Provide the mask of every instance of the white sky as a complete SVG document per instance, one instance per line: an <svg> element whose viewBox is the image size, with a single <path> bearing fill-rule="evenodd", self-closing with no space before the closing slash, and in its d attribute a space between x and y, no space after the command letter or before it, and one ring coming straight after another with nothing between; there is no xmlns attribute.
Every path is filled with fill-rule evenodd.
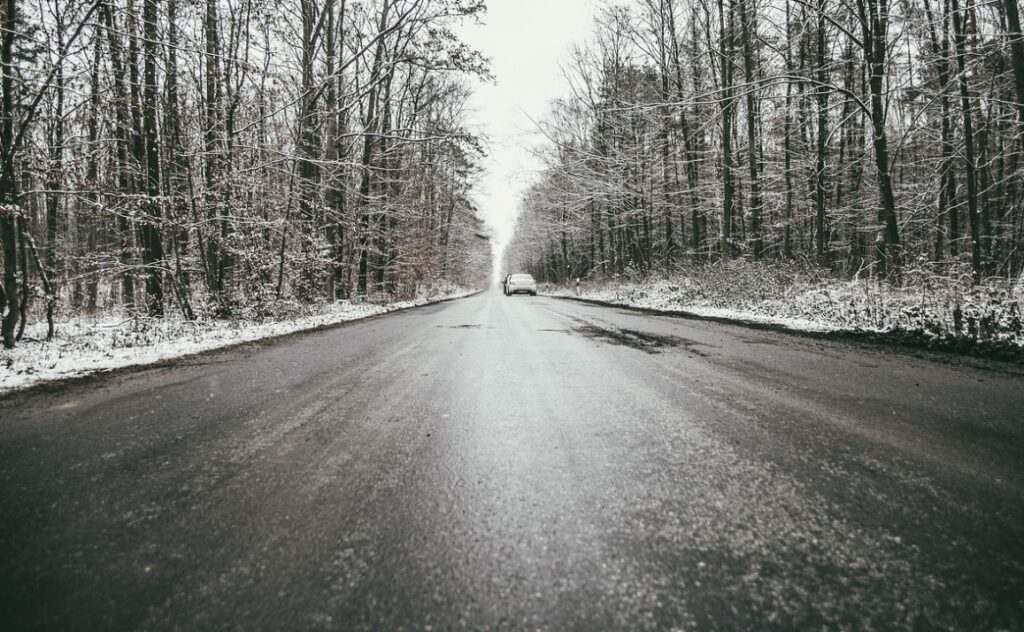
<svg viewBox="0 0 1024 632"><path fill-rule="evenodd" d="M466 43L490 58L494 84L478 83L470 103L472 125L488 137L489 156L485 164L486 173L476 191L475 198L482 215L494 232L497 258L511 237L521 192L542 166L530 150L543 143L533 122L543 119L551 101L568 94L568 87L562 73L571 45L582 42L590 31L598 0L487 0L487 11L480 26L468 24L459 32Z"/></svg>

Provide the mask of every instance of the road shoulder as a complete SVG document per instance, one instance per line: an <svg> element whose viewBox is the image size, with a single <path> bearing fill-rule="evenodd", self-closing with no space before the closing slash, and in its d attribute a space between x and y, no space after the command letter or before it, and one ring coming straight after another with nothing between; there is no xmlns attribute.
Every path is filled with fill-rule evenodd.
<svg viewBox="0 0 1024 632"><path fill-rule="evenodd" d="M59 390L69 384L151 368L159 368L238 348L277 343L295 336L313 333L464 298L478 294L479 290L382 305L366 304L350 304L343 308L307 317L239 327L229 321L208 323L207 336L185 334L185 340L165 339L150 344L119 341L120 347L113 348L108 341L82 343L73 339L59 338L53 341L27 340L13 350L0 350L0 400L16 393Z"/></svg>
<svg viewBox="0 0 1024 632"><path fill-rule="evenodd" d="M626 303L554 294L544 294L555 299L610 308L622 309L643 314L736 326L818 340L849 343L873 349L885 347L928 360L1024 375L1024 348L1009 343L999 344L972 341L968 339L935 339L913 332L830 328L821 325L809 326L797 326L764 318L746 318L739 315L723 316L684 310L643 307Z"/></svg>

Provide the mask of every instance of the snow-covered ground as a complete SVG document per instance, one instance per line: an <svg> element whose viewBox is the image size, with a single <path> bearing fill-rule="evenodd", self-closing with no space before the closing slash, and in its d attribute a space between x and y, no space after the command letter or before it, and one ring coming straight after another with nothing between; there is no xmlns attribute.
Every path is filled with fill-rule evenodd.
<svg viewBox="0 0 1024 632"><path fill-rule="evenodd" d="M54 340L45 341L47 326L45 320L28 325L22 341L12 350L0 349L0 395L40 383L126 367L152 363L237 344L302 331L471 294L476 290L449 288L442 292L408 301L384 304L339 301L298 317L260 321L244 318L187 321L179 317L157 319L108 314L96 317L80 316L58 321Z"/></svg>
<svg viewBox="0 0 1024 632"><path fill-rule="evenodd" d="M910 337L928 343L1024 348L1024 286L994 282L978 287L941 278L914 276L898 287L870 279L845 281L804 274L797 267L757 265L737 262L704 266L662 278L581 283L578 293L575 287L548 287L546 294L572 296L619 305L776 326L793 330L823 332L870 332Z"/></svg>
<svg viewBox="0 0 1024 632"><path fill-rule="evenodd" d="M617 305L677 313L683 312L701 317L716 318L745 322L774 325L795 330L820 332L831 331L836 328L815 319L780 316L762 306L753 306L749 309L722 307L683 301L677 293L678 285L666 282L630 285L604 285L597 287L581 286L579 293L572 288L560 287L552 287L547 293L554 296L574 297Z"/></svg>

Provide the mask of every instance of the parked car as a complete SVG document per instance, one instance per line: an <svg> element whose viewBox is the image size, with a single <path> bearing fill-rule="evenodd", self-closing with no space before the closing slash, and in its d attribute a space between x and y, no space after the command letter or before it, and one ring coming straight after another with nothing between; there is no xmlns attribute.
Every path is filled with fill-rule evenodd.
<svg viewBox="0 0 1024 632"><path fill-rule="evenodd" d="M504 276L501 283L502 287L503 294L508 295L508 282L512 275L513 274L509 273Z"/></svg>
<svg viewBox="0 0 1024 632"><path fill-rule="evenodd" d="M537 295L537 287L534 278L528 274L512 274L508 279L506 285L506 295L511 295L519 293L526 293L533 296Z"/></svg>

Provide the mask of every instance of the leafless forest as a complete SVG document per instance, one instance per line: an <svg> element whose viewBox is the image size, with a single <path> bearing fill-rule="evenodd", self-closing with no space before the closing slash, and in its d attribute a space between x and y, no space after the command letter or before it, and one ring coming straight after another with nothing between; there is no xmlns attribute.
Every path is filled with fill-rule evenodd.
<svg viewBox="0 0 1024 632"><path fill-rule="evenodd" d="M1024 53L1017 0L708 0L638 0L602 10L590 41L576 49L564 72L573 96L560 102L542 125L554 148L546 154L548 170L528 193L509 261L546 281L666 272L699 262L745 258L754 266L792 260L839 278L872 277L905 284L908 270L967 283L1016 277L1024 265L1024 217L1022 179L1024 108Z"/></svg>
<svg viewBox="0 0 1024 632"><path fill-rule="evenodd" d="M474 180L482 147L464 124L468 76L487 76L486 61L463 45L451 29L484 10L479 0L3 0L0 5L2 25L2 102L0 106L0 233L3 253L2 344L11 348L21 336L31 310L48 315L52 336L55 307L83 310L123 309L156 317L174 310L184 317L222 316L284 300L309 302L361 295L410 296L421 286L446 281L471 284L488 275L491 245L467 193Z"/></svg>

